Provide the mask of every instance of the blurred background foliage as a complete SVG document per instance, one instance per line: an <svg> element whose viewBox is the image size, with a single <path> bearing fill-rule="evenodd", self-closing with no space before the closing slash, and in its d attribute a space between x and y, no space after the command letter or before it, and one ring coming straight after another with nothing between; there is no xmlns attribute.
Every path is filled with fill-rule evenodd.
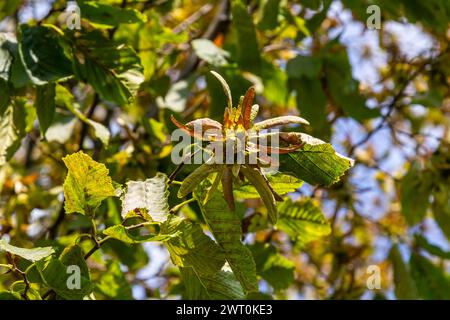
<svg viewBox="0 0 450 320"><path fill-rule="evenodd" d="M450 151L450 2L446 0L339 0L254 0L208 1L158 0L140 1L126 0L80 1L82 32L67 29L66 1L26 0L9 0L0 4L0 236L18 247L53 246L61 250L90 228L91 222L83 215L65 215L61 188L67 171L61 158L82 149L99 162L105 163L113 180L119 183L151 177L158 172L171 173L175 167L170 160L172 123L168 120L171 113L186 121L202 117L221 120L226 101L219 83L208 72L213 69L222 74L230 85L235 102L250 85L255 84L261 119L288 114L301 115L312 124L301 129L332 144L339 152L356 160L354 168L339 182L327 189L305 183L290 195L293 200L284 204L279 212L287 212L293 202L318 216L315 223L331 226L328 236L303 238L284 230L269 228L260 212L265 210L258 198L243 203L245 240L255 259L262 292L280 299L450 299ZM185 293L179 274L162 245L150 243L130 245L113 239L87 261L93 279L97 284L95 297L110 299L181 297ZM100 228L120 223L120 201L110 198L102 204L96 218ZM367 8L374 4L380 7L380 30L367 29ZM369 289L367 284L371 264L380 267L381 287ZM201 222L198 205L193 203L180 209L190 219ZM6 290L21 276L15 273L0 276L0 289ZM58 30L63 30L70 43L67 47L58 38ZM178 204L173 191L170 196L171 206ZM0 263L7 263L7 256L0 252ZM180 179L193 168L186 168L180 175ZM81 246L89 248L89 241L81 241ZM36 59L43 63L33 70Z"/></svg>

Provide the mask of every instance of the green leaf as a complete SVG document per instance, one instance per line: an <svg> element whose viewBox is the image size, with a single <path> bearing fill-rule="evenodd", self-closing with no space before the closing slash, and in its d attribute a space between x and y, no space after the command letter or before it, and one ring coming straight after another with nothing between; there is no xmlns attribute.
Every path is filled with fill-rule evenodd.
<svg viewBox="0 0 450 320"><path fill-rule="evenodd" d="M127 182L127 187L122 202L122 217L125 217L127 213L135 209L146 209L154 221L162 222L166 220L169 210L168 198L169 194L168 189L168 179L166 175L159 172L155 177L142 181L131 181Z"/></svg>
<svg viewBox="0 0 450 320"><path fill-rule="evenodd" d="M191 192L203 181L212 173L217 171L223 168L223 166L219 164L210 164L204 163L196 169L184 179L181 185L177 194L180 199L184 197Z"/></svg>
<svg viewBox="0 0 450 320"><path fill-rule="evenodd" d="M2 20L6 17L13 14L17 9L21 2L21 0L7 0L9 1L4 1L0 3L0 20Z"/></svg>
<svg viewBox="0 0 450 320"><path fill-rule="evenodd" d="M401 188L400 196L401 202L401 211L406 220L409 225L414 225L422 221L426 214L429 204L429 199L431 191L431 178L423 171L422 171L418 162L413 162L408 172L402 179L400 188Z"/></svg>
<svg viewBox="0 0 450 320"><path fill-rule="evenodd" d="M245 292L258 291L258 286L255 265L251 253L247 247L241 242L242 234L241 220L234 211L229 210L226 202L221 193L215 191L209 200L205 205L203 203L207 193L208 181L206 181L195 191L194 196L198 202L205 220L214 237L222 249L229 264L233 272L243 287Z"/></svg>
<svg viewBox="0 0 450 320"><path fill-rule="evenodd" d="M221 48L217 47L213 42L207 39L197 39L192 41L192 46L194 50L198 57L207 62L213 66L220 67L228 64L227 58L231 55L226 51Z"/></svg>
<svg viewBox="0 0 450 320"><path fill-rule="evenodd" d="M95 137L97 137L106 147L109 143L111 134L109 130L102 124L93 120L89 119L87 121L88 125L89 125L93 128Z"/></svg>
<svg viewBox="0 0 450 320"><path fill-rule="evenodd" d="M395 288L395 294L398 299L403 299L408 300L413 299L417 299L418 297L417 289L413 280L411 277L410 272L408 266L404 262L397 244L393 245L389 254L389 259L391 260L393 268L393 272Z"/></svg>
<svg viewBox="0 0 450 320"><path fill-rule="evenodd" d="M345 157L336 152L331 145L311 136L301 133L292 133L297 136L298 141L305 144L302 148L295 152L287 154L280 155L280 166L279 171L286 174L292 175L313 185L323 185L328 186L340 180L340 177L355 163L352 159Z"/></svg>
<svg viewBox="0 0 450 320"><path fill-rule="evenodd" d="M11 84L15 88L19 88L24 86L30 82L30 80L28 76L19 54L19 46L15 35L8 33L0 33L0 114L2 113L2 109L7 106L5 101L9 100L8 84Z"/></svg>
<svg viewBox="0 0 450 320"><path fill-rule="evenodd" d="M108 129L102 124L90 119L79 110L78 104L70 91L61 85L56 85L56 103L65 107L79 119L94 129L94 134L106 147L109 143L110 137L110 133Z"/></svg>
<svg viewBox="0 0 450 320"><path fill-rule="evenodd" d="M0 117L2 116L6 109L9 104L10 100L10 95L8 83L5 80L1 79L0 80Z"/></svg>
<svg viewBox="0 0 450 320"><path fill-rule="evenodd" d="M86 34L84 33L79 37L73 39L74 43L73 54L76 57L74 65L76 76L81 80L90 84L103 99L121 105L128 103L144 80L143 71L139 58L135 51L130 47L124 44L120 44L106 38L97 30Z"/></svg>
<svg viewBox="0 0 450 320"><path fill-rule="evenodd" d="M97 27L112 27L117 26L120 24L129 24L147 21L147 17L135 9L125 9L115 6L107 4L100 3L97 1L82 1L78 0L77 2L80 8L81 16Z"/></svg>
<svg viewBox="0 0 450 320"><path fill-rule="evenodd" d="M419 0L401 0L400 3L403 4L405 14L409 21L413 23L418 22L422 23L425 26L437 32L445 33L448 27L448 24L450 20L450 13L447 1L442 1L438 0L432 1L428 1L424 2Z"/></svg>
<svg viewBox="0 0 450 320"><path fill-rule="evenodd" d="M0 300L21 300L21 295L15 292L8 291L2 290L0 290Z"/></svg>
<svg viewBox="0 0 450 320"><path fill-rule="evenodd" d="M55 83L50 83L45 85L39 86L37 87L35 105L36 110L42 135L44 135L52 123L55 115Z"/></svg>
<svg viewBox="0 0 450 320"><path fill-rule="evenodd" d="M413 252L410 259L410 268L412 276L416 284L419 294L423 299L442 300L446 300L450 299L450 279L447 274L444 274L443 270L437 267L425 257Z"/></svg>
<svg viewBox="0 0 450 320"><path fill-rule="evenodd" d="M71 62L65 53L61 44L63 42L61 34L55 27L47 26L35 26L31 27L25 24L21 26L21 41L19 44L19 51L21 59L25 67L28 75L34 84L41 85L69 77L73 74Z"/></svg>
<svg viewBox="0 0 450 320"><path fill-rule="evenodd" d="M206 75L206 81L211 102L210 101L209 114L210 118L218 120L223 120L224 109L226 106L230 108L232 107L232 101L239 101L242 92L242 88L247 88L253 84L243 77L238 68L229 68L225 67L220 69L221 76L216 72L212 71Z"/></svg>
<svg viewBox="0 0 450 320"><path fill-rule="evenodd" d="M160 144L164 144L167 140L167 129L164 123L158 121L152 118L148 119L143 119L143 125L145 130L150 136L154 137L158 140ZM155 141L151 138L150 143L152 143ZM156 142L155 145L157 145Z"/></svg>
<svg viewBox="0 0 450 320"><path fill-rule="evenodd" d="M14 154L19 147L20 147L21 139L25 134L25 126L23 110L20 105L14 106L10 105L3 113L0 117L0 139L2 142L0 145L0 167L4 165Z"/></svg>
<svg viewBox="0 0 450 320"><path fill-rule="evenodd" d="M42 300L42 299L36 287L32 285L27 288L28 287L27 286L24 280L20 280L13 283L10 287L11 292L14 293L20 294L20 296L24 297L25 295L25 288L26 290L27 287L26 294L28 300Z"/></svg>
<svg viewBox="0 0 450 320"><path fill-rule="evenodd" d="M262 75L261 77L263 81L264 89L263 95L265 99L275 104L280 105L285 105L287 100L288 92L288 87L286 84L288 79L286 73L278 66L273 64L269 61L265 60L263 62ZM256 111L255 117L257 113Z"/></svg>
<svg viewBox="0 0 450 320"><path fill-rule="evenodd" d="M313 56L308 56L298 55L292 59L287 62L286 71L289 78L296 79L301 79L304 77L311 79L318 78L322 67L322 63L319 57Z"/></svg>
<svg viewBox="0 0 450 320"><path fill-rule="evenodd" d="M276 228L285 232L295 243L298 248L302 248L308 243L330 234L331 230L330 226L326 221L320 207L312 199L306 198L294 202L289 197L285 201L278 206L279 218Z"/></svg>
<svg viewBox="0 0 450 320"><path fill-rule="evenodd" d="M437 223L443 232L447 239L450 239L450 190L448 186L448 182L444 182L439 184L438 184L433 193L434 201L432 207L434 216Z"/></svg>
<svg viewBox="0 0 450 320"><path fill-rule="evenodd" d="M295 267L294 263L278 253L276 248L270 244L265 244L258 242L249 247L255 260L258 275L259 275L265 280L276 290L281 290L286 289L291 285L294 280L294 275Z"/></svg>
<svg viewBox="0 0 450 320"><path fill-rule="evenodd" d="M327 16L328 11L333 1L331 0L325 0L321 1L313 1L316 2L314 6L310 6L310 4L307 5L316 9L319 9L321 5L321 10L317 13L311 18L307 20L307 25L306 23L307 30L308 30L312 33L314 33L320 26Z"/></svg>
<svg viewBox="0 0 450 320"><path fill-rule="evenodd" d="M263 30L271 30L275 29L278 25L278 17L280 10L280 4L281 0L265 0L264 2L263 0L262 11L262 17L258 23L258 27Z"/></svg>
<svg viewBox="0 0 450 320"><path fill-rule="evenodd" d="M326 137L330 136L330 126L327 120L327 114L326 109L327 103L327 99L320 80L318 77L314 78L302 77L299 79L290 79L290 86L297 91L296 100L297 108L299 111L301 116L305 117L310 123L314 134L320 137Z"/></svg>
<svg viewBox="0 0 450 320"><path fill-rule="evenodd" d="M260 170L255 168L250 167L243 165L245 166L241 166L241 172L245 177L255 188L259 194L267 210L268 216L271 223L274 224L277 222L278 214L277 215L276 203L275 198L263 175Z"/></svg>
<svg viewBox="0 0 450 320"><path fill-rule="evenodd" d="M425 250L429 253L435 256L445 259L450 260L450 251L445 251L441 248L431 243L423 236L419 234L415 234L414 237L415 245L416 245Z"/></svg>
<svg viewBox="0 0 450 320"><path fill-rule="evenodd" d="M138 230L132 230L132 228L121 225L112 226L103 231L104 234L126 243L131 244L152 241L167 241L172 238L177 236L177 233L173 234L161 234L159 231L159 223L148 223L144 226L143 226ZM141 232L144 230L148 231L144 233ZM134 233L133 231L138 231Z"/></svg>
<svg viewBox="0 0 450 320"><path fill-rule="evenodd" d="M278 173L273 175L269 175L266 177L274 191L280 195L283 195L291 192L295 192L303 183L302 181L294 177ZM236 198L249 199L260 198L259 194L255 188L251 183L246 182L234 188L233 193Z"/></svg>
<svg viewBox="0 0 450 320"><path fill-rule="evenodd" d="M186 267L188 268L181 268L181 273L185 289L183 298L189 300L239 300L244 298L244 294L239 283L231 272L221 271L214 274L197 274L193 268Z"/></svg>
<svg viewBox="0 0 450 320"><path fill-rule="evenodd" d="M214 274L220 271L225 262L224 254L222 250L213 240L203 233L201 227L197 224L192 223L185 219L175 216L169 216L166 222L161 225L161 234L177 234L178 236L171 238L164 243L170 254L172 262L179 267L192 267L197 273L204 274Z"/></svg>
<svg viewBox="0 0 450 320"><path fill-rule="evenodd" d="M128 281L122 271L119 262L114 261L110 261L105 268L109 271L101 273L100 279L95 283L97 283L96 287L98 291L99 291L109 299L120 300L133 300L132 289Z"/></svg>
<svg viewBox="0 0 450 320"><path fill-rule="evenodd" d="M77 212L83 214L87 213L88 208L94 209L99 206L102 201L108 197L115 196L115 191L111 179L108 174L109 172L105 165L97 162L81 151L67 156L62 159L68 169L68 173L64 183L65 209L66 213L73 213Z"/></svg>
<svg viewBox="0 0 450 320"><path fill-rule="evenodd" d="M63 264L67 266L76 265L80 268L81 274L83 276L87 278L88 279L90 279L89 269L85 261L83 251L81 247L77 245L73 245L66 247L59 258L59 259Z"/></svg>
<svg viewBox="0 0 450 320"><path fill-rule="evenodd" d="M80 247L76 245L73 245L66 248L61 255L59 259L53 258L37 262L37 267L42 278L47 286L56 292L56 294L64 299L71 300L81 300L92 291L89 270L84 259L83 253ZM71 281L77 276L76 271L80 271L80 288L74 288L68 285L77 284ZM74 268L72 271L69 267Z"/></svg>
<svg viewBox="0 0 450 320"><path fill-rule="evenodd" d="M247 7L243 0L236 0L231 2L232 20L232 26L236 36L237 61L242 69L256 74L260 74L261 62L261 54L252 17L247 11Z"/></svg>
<svg viewBox="0 0 450 320"><path fill-rule="evenodd" d="M102 251L106 252L113 257L119 261L131 270L136 271L144 267L148 264L149 260L148 254L145 251L142 244L135 244L131 245L121 241L115 239L111 239L104 243L102 247Z"/></svg>
<svg viewBox="0 0 450 320"><path fill-rule="evenodd" d="M11 52L11 45L12 43L16 44L16 40L13 38L8 34L4 33L0 33L0 79L7 81L10 79L10 71L13 60L13 55Z"/></svg>
<svg viewBox="0 0 450 320"><path fill-rule="evenodd" d="M156 102L159 108L164 109L168 109L175 112L182 112L185 108L190 92L190 83L186 80L181 80L171 85L166 94L165 97L158 97Z"/></svg>
<svg viewBox="0 0 450 320"><path fill-rule="evenodd" d="M172 262L180 268L182 273L185 289L185 298L192 299L202 298L203 299L237 299L243 296L239 283L234 275L222 270L225 263L225 259L223 250L212 239L205 235L199 225L191 223L185 219L175 216L169 216L168 220L162 224L161 232L171 234L177 233L177 236L172 238L164 243L169 251Z"/></svg>
<svg viewBox="0 0 450 320"><path fill-rule="evenodd" d="M329 47L324 59L324 70L327 80L327 85L334 102L343 110L346 115L353 118L358 121L362 121L380 116L379 110L375 109L371 109L366 106L366 99L359 93L359 82L353 79L352 74L352 67L349 61L347 53L344 47L334 42L330 42Z"/></svg>
<svg viewBox="0 0 450 320"><path fill-rule="evenodd" d="M25 259L33 262L38 261L47 257L51 255L56 251L51 247L39 247L31 249L20 248L9 244L3 239L0 239L0 251L5 251L17 256L19 256Z"/></svg>
<svg viewBox="0 0 450 320"><path fill-rule="evenodd" d="M322 61L317 56L307 56L299 55L288 61L286 68L287 74L289 78L289 82L290 88L296 91L296 104L301 116L304 116L311 124L311 128L314 134L320 137L328 137L330 129L327 119L326 107L327 105L327 98L323 89L321 79Z"/></svg>

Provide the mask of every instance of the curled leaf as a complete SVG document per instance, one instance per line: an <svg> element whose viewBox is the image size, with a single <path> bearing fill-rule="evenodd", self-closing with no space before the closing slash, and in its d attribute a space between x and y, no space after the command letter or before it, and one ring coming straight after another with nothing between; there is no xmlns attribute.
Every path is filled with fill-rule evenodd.
<svg viewBox="0 0 450 320"><path fill-rule="evenodd" d="M308 121L300 117L294 116L280 116L282 117L278 117L270 119L269 119L256 123L253 128L256 130L260 130L270 128L278 125L295 124L305 124L309 125Z"/></svg>
<svg viewBox="0 0 450 320"><path fill-rule="evenodd" d="M229 109L231 110L232 106L232 100L231 91L226 81L221 75L214 71L210 71L212 75L216 77L219 81L220 82L227 97L227 104Z"/></svg>
<svg viewBox="0 0 450 320"><path fill-rule="evenodd" d="M252 104L254 100L255 96L255 90L254 86L251 86L247 91L242 102L242 111L243 115L244 127L246 129L250 128L251 123L252 109Z"/></svg>
<svg viewBox="0 0 450 320"><path fill-rule="evenodd" d="M226 167L223 172L222 181L222 185L224 196L225 199L230 210L233 211L235 210L234 198L233 193L233 175L232 170L228 167Z"/></svg>
<svg viewBox="0 0 450 320"><path fill-rule="evenodd" d="M199 184L201 182L210 174L219 170L222 165L208 164L204 164L194 170L191 174L184 179L177 194L180 199L185 196L194 190Z"/></svg>
<svg viewBox="0 0 450 320"><path fill-rule="evenodd" d="M254 168L244 165L241 167L241 171L244 175L255 188L258 192L268 211L268 217L272 224L275 224L277 220L277 214L276 203L275 198L266 180L263 175L258 168Z"/></svg>

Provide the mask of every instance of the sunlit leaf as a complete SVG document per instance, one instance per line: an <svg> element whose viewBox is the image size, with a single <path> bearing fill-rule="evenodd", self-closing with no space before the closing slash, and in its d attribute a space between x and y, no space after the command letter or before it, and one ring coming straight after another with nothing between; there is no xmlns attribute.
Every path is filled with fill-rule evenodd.
<svg viewBox="0 0 450 320"><path fill-rule="evenodd" d="M193 268L182 268L181 273L185 289L184 299L193 300L202 300L206 299L217 300L225 300L244 299L244 294L239 283L231 272L221 271L211 275L199 274L196 273Z"/></svg>
<svg viewBox="0 0 450 320"><path fill-rule="evenodd" d="M306 144L302 148L292 153L280 155L280 166L279 171L283 173L292 175L313 185L323 185L327 186L337 182L340 178L349 168L353 166L354 161L337 153L330 144L318 139L302 133L295 133L298 138L298 142Z"/></svg>
<svg viewBox="0 0 450 320"><path fill-rule="evenodd" d="M178 234L178 236L172 238L165 242L165 244L170 254L172 262L179 267L192 267L198 273L211 275L220 271L225 262L224 254L221 248L210 238L204 234L200 226L182 218L175 216L171 216L166 222L161 225L161 233L166 234Z"/></svg>
<svg viewBox="0 0 450 320"><path fill-rule="evenodd" d="M223 250L225 257L234 273L237 278L246 292L259 290L256 278L256 273L255 264L249 250L245 247L241 241L242 233L241 220L234 211L229 210L226 202L222 195L218 192L214 193L209 201L203 204L206 193L207 183L204 183L194 194L202 211L203 215L208 226L218 243Z"/></svg>
<svg viewBox="0 0 450 320"><path fill-rule="evenodd" d="M108 262L107 268L108 272L102 273L100 278L98 282L96 282L96 288L104 295L109 299L120 300L133 300L132 289L120 267L119 263L115 261Z"/></svg>
<svg viewBox="0 0 450 320"><path fill-rule="evenodd" d="M159 233L159 224L155 223L153 225L149 224L138 229L140 231L145 230L146 232L142 234L138 233L133 233L133 231L129 228L122 225L118 225L107 228L103 233L106 235L129 244L133 244L138 243L152 241L166 241L173 237L177 236L177 233L173 234L163 234ZM147 230L151 228L153 230Z"/></svg>
<svg viewBox="0 0 450 320"><path fill-rule="evenodd" d="M297 201L293 201L288 198L278 206L279 218L276 228L285 232L289 235L291 239L295 242L296 246L300 248L312 241L316 240L322 237L330 234L331 230L330 226L325 219L320 207L312 200L307 198Z"/></svg>
<svg viewBox="0 0 450 320"><path fill-rule="evenodd" d="M108 174L109 172L105 165L97 162L81 151L62 158L68 169L68 173L64 183L65 209L66 213L72 213L77 212L83 214L89 213L90 208L95 208L105 199L111 196L115 196L115 190L112 184L112 181Z"/></svg>
<svg viewBox="0 0 450 320"><path fill-rule="evenodd" d="M14 106L10 105L3 113L0 117L0 139L2 142L0 145L0 167L6 163L13 155L20 146L20 140L25 134L25 127L23 109L18 106Z"/></svg>
<svg viewBox="0 0 450 320"><path fill-rule="evenodd" d="M296 178L291 176L280 174L276 174L274 175L268 175L267 179L275 192L281 195L291 192L295 192L299 188L300 188L303 182ZM233 190L235 197L239 198L248 199L260 198L259 193L251 183L247 182L241 185L235 186L234 190Z"/></svg>

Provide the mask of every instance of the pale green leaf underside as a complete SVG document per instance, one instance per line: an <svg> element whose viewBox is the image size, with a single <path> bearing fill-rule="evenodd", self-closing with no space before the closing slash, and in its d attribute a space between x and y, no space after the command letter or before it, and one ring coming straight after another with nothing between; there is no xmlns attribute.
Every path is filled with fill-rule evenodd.
<svg viewBox="0 0 450 320"><path fill-rule="evenodd" d="M147 209L148 213L154 221L164 222L165 221L169 212L168 197L169 193L167 187L168 180L167 176L159 172L155 177L142 181L129 181L127 184L127 189L122 201L122 216L124 217L129 212L135 209Z"/></svg>
<svg viewBox="0 0 450 320"><path fill-rule="evenodd" d="M21 134L19 129L14 121L15 111L12 106L9 106L0 117L0 137L1 141L0 148L0 166L4 165L8 160L11 155L12 151L16 149L16 144Z"/></svg>
<svg viewBox="0 0 450 320"><path fill-rule="evenodd" d="M211 40L205 39L197 39L192 41L192 46L196 54L202 59L214 66L220 67L228 64L227 58L229 57L229 53L221 48L217 47Z"/></svg>
<svg viewBox="0 0 450 320"><path fill-rule="evenodd" d="M51 255L56 251L51 247L39 247L31 249L21 248L8 244L4 239L0 239L0 251L5 251L17 256L19 256L25 259L33 262L38 261L47 257Z"/></svg>

